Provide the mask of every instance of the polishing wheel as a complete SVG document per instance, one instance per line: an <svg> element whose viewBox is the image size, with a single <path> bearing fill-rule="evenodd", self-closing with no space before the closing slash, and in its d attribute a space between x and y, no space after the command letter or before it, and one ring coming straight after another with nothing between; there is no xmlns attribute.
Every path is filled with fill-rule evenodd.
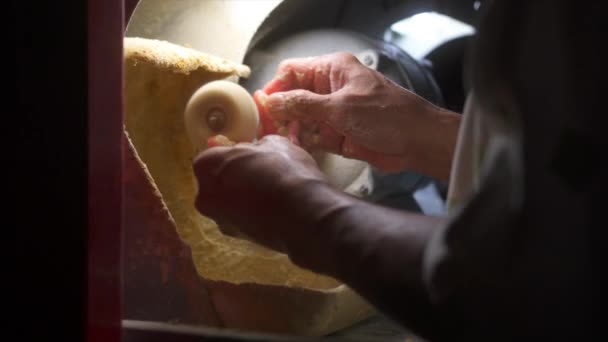
<svg viewBox="0 0 608 342"><path fill-rule="evenodd" d="M194 93L187 104L185 111L185 124L187 133L193 145L200 149L207 147L208 139L217 135L222 135L232 142L251 142L256 138L259 122L258 110L253 99L245 89L237 84L229 81L221 80L205 84Z"/></svg>

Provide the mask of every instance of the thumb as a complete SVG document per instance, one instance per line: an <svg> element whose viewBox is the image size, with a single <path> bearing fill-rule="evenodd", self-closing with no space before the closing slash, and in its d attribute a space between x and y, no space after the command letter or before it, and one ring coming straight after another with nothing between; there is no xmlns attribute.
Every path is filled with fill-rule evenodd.
<svg viewBox="0 0 608 342"><path fill-rule="evenodd" d="M279 92L268 95L266 102L266 108L269 115L277 120L311 119L317 121L323 121L329 112L330 108L329 104L331 99L330 95L320 95L307 90L298 89L284 92Z"/></svg>

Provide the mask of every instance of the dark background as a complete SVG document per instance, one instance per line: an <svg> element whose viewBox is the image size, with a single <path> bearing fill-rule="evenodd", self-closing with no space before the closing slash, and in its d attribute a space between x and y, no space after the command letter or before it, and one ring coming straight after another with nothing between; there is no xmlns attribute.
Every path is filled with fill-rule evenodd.
<svg viewBox="0 0 608 342"><path fill-rule="evenodd" d="M14 301L15 309L6 313L18 325L8 325L20 339L27 340L33 336L63 340L83 340L85 328L85 306L87 235L87 21L86 1L71 1L69 6L58 6L56 2L36 1L13 1L14 33L16 37L17 103L13 112L5 114L9 121L3 125L9 137L6 148L16 155L8 169L14 173L7 180L9 184L9 201L17 205L16 210L10 209L6 215L15 219L14 223L5 226L18 236L13 244L16 272L13 277L2 277L16 289L7 294Z"/></svg>

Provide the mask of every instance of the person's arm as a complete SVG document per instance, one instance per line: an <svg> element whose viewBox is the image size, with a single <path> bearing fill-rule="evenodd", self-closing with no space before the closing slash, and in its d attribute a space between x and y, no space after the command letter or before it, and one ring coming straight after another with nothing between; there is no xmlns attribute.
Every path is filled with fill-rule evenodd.
<svg viewBox="0 0 608 342"><path fill-rule="evenodd" d="M375 205L353 198L320 183L308 188L308 201L318 206L310 211L323 213L309 226L314 228L314 233L308 238L286 246L290 257L295 263L318 272L328 274L346 283L389 317L422 335L428 335L436 324L437 318L432 311L431 303L423 282L423 256L428 240L435 231L444 224L445 219L400 211ZM344 204L333 210L326 210L336 202Z"/></svg>
<svg viewBox="0 0 608 342"><path fill-rule="evenodd" d="M330 186L308 153L281 137L269 136L254 144L238 144L234 147L216 147L207 150L196 159L194 167L199 184L199 191L196 206L201 213L214 219L238 227L244 234L268 247L285 252L297 264L317 272L330 275L348 284L375 305L395 319L421 331L432 322L429 301L422 282L422 256L426 243L434 229L442 224L442 219L397 211L367 203Z"/></svg>

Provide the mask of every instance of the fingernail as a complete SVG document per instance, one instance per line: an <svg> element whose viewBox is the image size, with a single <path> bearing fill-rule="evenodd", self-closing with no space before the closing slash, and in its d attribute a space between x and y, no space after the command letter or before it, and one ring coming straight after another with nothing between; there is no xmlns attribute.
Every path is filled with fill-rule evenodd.
<svg viewBox="0 0 608 342"><path fill-rule="evenodd" d="M223 135L218 135L210 137L207 141L207 144L209 148L213 147L222 146L226 146L228 147L236 145L236 143L225 136Z"/></svg>
<svg viewBox="0 0 608 342"><path fill-rule="evenodd" d="M303 83L302 82L304 79L306 75L305 73L301 72L295 72L295 74L296 78L299 83Z"/></svg>
<svg viewBox="0 0 608 342"><path fill-rule="evenodd" d="M271 116L279 118L281 113L284 111L285 100L285 96L282 94L277 93L267 96L265 99L266 104L265 105L268 112Z"/></svg>
<svg viewBox="0 0 608 342"><path fill-rule="evenodd" d="M268 96L266 93L259 91L261 92L256 92L256 95L259 102L261 106L263 106L265 109L267 106L267 100Z"/></svg>
<svg viewBox="0 0 608 342"><path fill-rule="evenodd" d="M286 81L288 79L289 73L290 72L284 72L282 73L276 77L279 81Z"/></svg>

